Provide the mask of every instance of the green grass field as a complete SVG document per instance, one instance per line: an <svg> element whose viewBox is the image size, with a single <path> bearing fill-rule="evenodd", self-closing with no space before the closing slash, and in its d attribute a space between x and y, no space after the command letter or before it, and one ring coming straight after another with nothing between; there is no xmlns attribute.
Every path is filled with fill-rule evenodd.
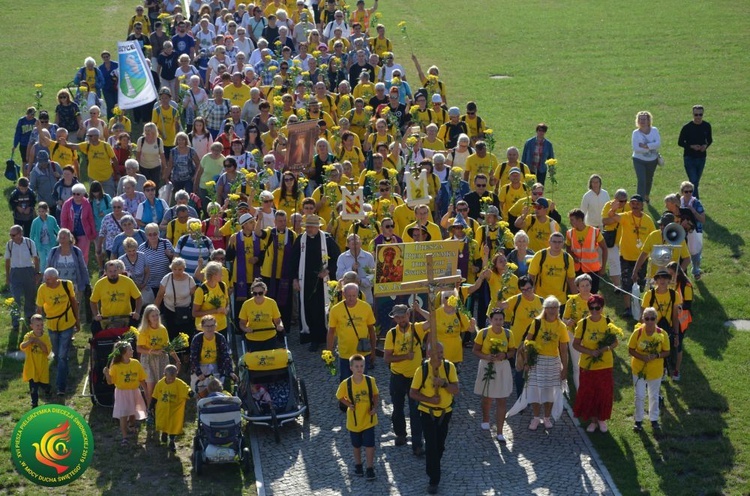
<svg viewBox="0 0 750 496"><path fill-rule="evenodd" d="M750 490L750 395L744 381L750 371L750 334L724 328L725 320L750 317L746 247L750 217L742 199L750 181L744 158L750 154L747 138L750 104L744 92L750 73L750 5L742 2L657 0L640 6L609 0L596 2L504 1L470 0L463 2L412 0L380 3L389 37L396 43L397 58L413 81L416 74L408 54L413 48L424 68L436 63L447 86L449 104L463 106L467 100L476 100L481 117L496 131L499 151L533 136L536 122L547 121L559 164L559 186L552 196L563 212L578 205L591 173L600 173L610 194L620 186L634 192L635 180L630 157L630 136L637 110L650 110L661 133L667 166L657 171L650 214L660 214L663 196L676 190L685 176L677 138L681 126L690 119L691 105L702 103L715 133L700 193L708 215L702 279L696 286L695 319L687 337L682 382L666 384L666 407L662 410L663 436L655 439L649 429L639 435L632 432L633 393L625 345L617 349L615 407L609 435L591 437L622 494L747 494ZM9 155L15 121L33 101L34 83L44 83L43 107L52 108L56 90L71 79L85 56L97 56L103 47L113 51L115 40L124 35L132 6L81 0L63 4L53 16L38 15L49 10L49 4L34 0L21 3L0 0L6 15L0 79L0 150ZM247 492L247 482L228 476L204 479L196 489L186 460L149 455L148 450L124 455L115 448L118 430L105 411L91 408L87 398L75 398L71 403L82 412L89 412L98 447L93 467L67 490L83 494L112 493L135 477L153 494L228 492ZM3 396L1 435L7 439L16 420L29 405L19 363L3 358L0 374ZM34 491L5 458L0 464L0 489L9 493ZM79 351L72 368L76 381L83 381L88 359L81 338L76 340ZM0 318L0 352L15 350L6 315ZM605 291L611 316L622 305L609 291ZM8 233L10 214L1 216L0 232ZM395 25L406 20L409 44ZM505 79L491 79L490 75L507 75Z"/></svg>

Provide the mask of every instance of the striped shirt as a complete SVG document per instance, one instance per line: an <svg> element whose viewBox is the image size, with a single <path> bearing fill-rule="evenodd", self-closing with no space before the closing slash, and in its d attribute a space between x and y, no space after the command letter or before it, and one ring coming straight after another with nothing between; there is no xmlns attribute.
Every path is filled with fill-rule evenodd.
<svg viewBox="0 0 750 496"><path fill-rule="evenodd" d="M184 259L186 263L186 267L185 271L190 275L194 274L198 266L198 259L202 258L205 265L209 260L209 255L214 249L212 241L207 236L202 236L199 247L195 241L189 234L184 234L178 241L175 251L177 255Z"/></svg>
<svg viewBox="0 0 750 496"><path fill-rule="evenodd" d="M173 245L166 239L160 238L156 248L152 249L147 242L142 243L137 250L145 255L145 264L149 267L150 273L148 287L153 288L158 288L163 277L170 272L169 266L171 262L167 255L167 251L174 251Z"/></svg>

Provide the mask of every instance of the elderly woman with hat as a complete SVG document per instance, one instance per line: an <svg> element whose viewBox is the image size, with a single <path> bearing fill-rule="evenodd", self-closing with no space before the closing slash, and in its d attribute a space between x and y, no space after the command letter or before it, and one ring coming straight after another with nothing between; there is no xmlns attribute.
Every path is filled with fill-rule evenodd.
<svg viewBox="0 0 750 496"><path fill-rule="evenodd" d="M332 236L320 230L321 224L320 218L315 214L306 216L305 223L305 232L296 238L293 249L293 267L298 276L294 279L294 289L300 292L301 303L300 308L301 327L300 338L302 343L310 343L310 350L314 352L322 345L326 343L327 331L325 323L325 314L321 310L325 308L328 295L326 284L329 278L329 274L336 274L336 266L340 253L339 249Z"/></svg>
<svg viewBox="0 0 750 496"><path fill-rule="evenodd" d="M276 301L266 296L267 286L261 279L255 279L250 286L252 298L247 299L242 305L239 315L240 328L243 332L248 343L248 352L271 350L278 347L277 334L284 335L284 326L281 320L281 315Z"/></svg>

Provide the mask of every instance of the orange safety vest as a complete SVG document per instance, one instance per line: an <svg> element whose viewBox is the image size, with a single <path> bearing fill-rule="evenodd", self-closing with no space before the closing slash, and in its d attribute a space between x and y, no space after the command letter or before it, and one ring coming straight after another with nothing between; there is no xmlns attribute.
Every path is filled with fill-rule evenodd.
<svg viewBox="0 0 750 496"><path fill-rule="evenodd" d="M692 314L690 310L684 309L681 305L678 309L678 318L679 328L682 333L686 331L689 325L692 321ZM676 289L682 298L683 303L685 301L684 298L683 289L678 283Z"/></svg>
<svg viewBox="0 0 750 496"><path fill-rule="evenodd" d="M575 228L569 229L566 234L569 243L574 256L576 260L574 266L576 271L579 272L583 269L584 272L598 272L602 267L597 241L599 233L599 229L595 227L589 226L588 234L581 244L578 240L578 237L574 235Z"/></svg>

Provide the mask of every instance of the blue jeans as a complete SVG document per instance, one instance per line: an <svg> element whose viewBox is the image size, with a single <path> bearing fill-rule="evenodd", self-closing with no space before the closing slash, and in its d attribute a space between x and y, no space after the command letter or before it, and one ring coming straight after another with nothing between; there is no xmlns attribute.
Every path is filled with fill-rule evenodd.
<svg viewBox="0 0 750 496"><path fill-rule="evenodd" d="M683 157L684 163L684 168L688 177L688 180L693 184L694 188L693 196L699 199L699 183L705 167L706 159L705 157L700 158L685 156Z"/></svg>
<svg viewBox="0 0 750 496"><path fill-rule="evenodd" d="M56 386L58 391L65 392L67 383L67 378L69 370L68 361L68 356L71 346L74 328L70 328L62 331L50 331L49 333L52 346L52 350L55 356L57 363L57 371Z"/></svg>
<svg viewBox="0 0 750 496"><path fill-rule="evenodd" d="M398 436L406 437L406 422L404 412L405 398L408 398L410 427L412 436L412 448L422 447L422 428L421 419L417 408L419 403L409 397L409 392L411 385L412 379L399 374L391 373L390 378L389 390L393 407L393 412L391 417L394 433Z"/></svg>
<svg viewBox="0 0 750 496"><path fill-rule="evenodd" d="M692 270L692 274L695 276L700 274L701 272L700 266L701 264L702 255L702 251L694 255L691 255Z"/></svg>
<svg viewBox="0 0 750 496"><path fill-rule="evenodd" d="M649 199L653 181L653 177L657 166L657 161L644 161L633 157L633 163L637 180L637 194L641 195L645 199Z"/></svg>

